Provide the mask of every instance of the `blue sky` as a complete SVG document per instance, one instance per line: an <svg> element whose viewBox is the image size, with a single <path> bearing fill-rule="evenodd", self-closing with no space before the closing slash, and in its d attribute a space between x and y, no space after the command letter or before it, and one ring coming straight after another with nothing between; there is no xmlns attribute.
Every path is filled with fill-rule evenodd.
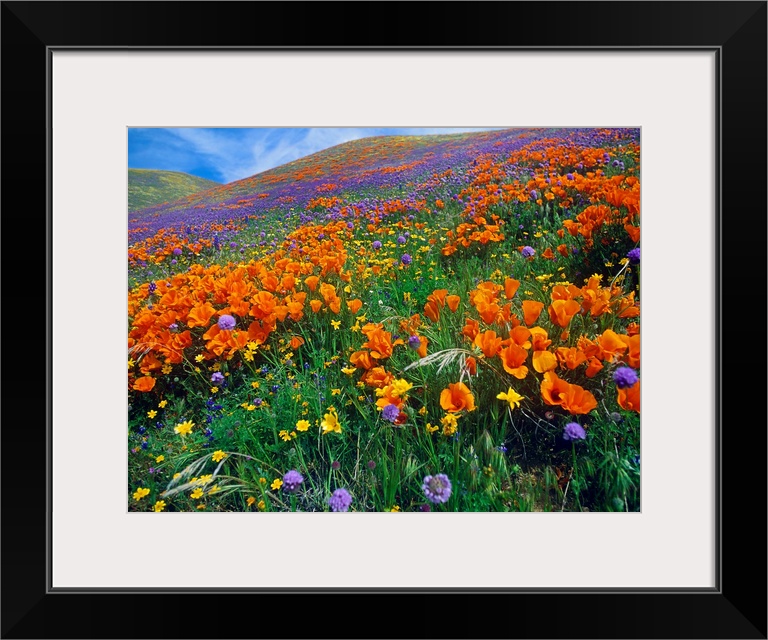
<svg viewBox="0 0 768 640"><path fill-rule="evenodd" d="M382 135L419 135L490 130L478 128L128 128L128 168L135 168L179 171L225 183L244 178L341 143L361 138Z"/></svg>

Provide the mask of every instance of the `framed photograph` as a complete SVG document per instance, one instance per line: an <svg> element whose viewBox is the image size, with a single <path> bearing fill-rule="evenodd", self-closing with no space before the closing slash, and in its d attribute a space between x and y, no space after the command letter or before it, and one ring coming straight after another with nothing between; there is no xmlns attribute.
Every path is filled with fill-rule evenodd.
<svg viewBox="0 0 768 640"><path fill-rule="evenodd" d="M444 611L405 635L531 637L766 638L766 604L764 496L766 472L763 385L754 399L752 353L765 319L765 296L754 290L766 258L766 2L515 2L446 6L438 29L414 16L408 37L396 9L433 11L431 3L355 5L371 17L344 37L327 27L330 5L271 3L2 3L6 225L39 215L33 243L28 225L5 235L36 252L45 285L44 382L33 376L26 338L5 341L21 388L5 405L33 410L34 419L5 420L2 637L198 637L263 635L301 637L343 636L335 616L292 616L290 633L275 606L328 606L386 595L388 614L452 597L489 597L483 619ZM546 14L569 28L557 33L544 26ZM94 605L107 612L108 627L89 616ZM759 575L744 583L743 566Z"/></svg>

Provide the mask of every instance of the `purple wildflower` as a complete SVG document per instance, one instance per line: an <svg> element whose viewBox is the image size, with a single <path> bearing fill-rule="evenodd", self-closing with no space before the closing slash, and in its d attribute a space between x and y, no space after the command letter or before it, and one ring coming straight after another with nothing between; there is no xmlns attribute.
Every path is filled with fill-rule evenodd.
<svg viewBox="0 0 768 640"><path fill-rule="evenodd" d="M376 462L372 460L369 460L367 464L369 470L374 470L376 467Z"/></svg>
<svg viewBox="0 0 768 640"><path fill-rule="evenodd" d="M535 255L535 251L532 247L528 246L525 246L521 251L523 257L528 258L529 258Z"/></svg>
<svg viewBox="0 0 768 640"><path fill-rule="evenodd" d="M403 254L401 257L401 262L406 265L410 265L412 261L412 257L408 254Z"/></svg>
<svg viewBox="0 0 768 640"><path fill-rule="evenodd" d="M229 330L233 329L236 325L236 321L234 317L228 314L220 315L217 325L218 324L219 329L224 330Z"/></svg>
<svg viewBox="0 0 768 640"><path fill-rule="evenodd" d="M372 243L372 247L374 250L378 250L381 249L382 245L382 244L380 241L376 240Z"/></svg>
<svg viewBox="0 0 768 640"><path fill-rule="evenodd" d="M416 335L411 335L408 340L408 344L411 349L417 350L419 349L421 345L421 341L419 337Z"/></svg>
<svg viewBox="0 0 768 640"><path fill-rule="evenodd" d="M402 235L400 236L399 236L397 240L398 244L405 244L407 241L406 237Z"/></svg>
<svg viewBox="0 0 768 640"><path fill-rule="evenodd" d="M341 464L339 463L341 462L334 460L331 464L331 468L334 470L336 470L340 469Z"/></svg>
<svg viewBox="0 0 768 640"><path fill-rule="evenodd" d="M566 424L564 429L563 436L564 440L577 440L586 438L586 432L578 423L572 422Z"/></svg>
<svg viewBox="0 0 768 640"><path fill-rule="evenodd" d="M425 477L422 485L422 489L427 499L431 502L436 504L447 502L450 497L452 489L451 483L448 477L444 474L436 474L438 475Z"/></svg>
<svg viewBox="0 0 768 640"><path fill-rule="evenodd" d="M335 490L328 500L328 502L333 512L347 512L352 501L352 496L346 489L340 488Z"/></svg>
<svg viewBox="0 0 768 640"><path fill-rule="evenodd" d="M382 415L381 413L383 419L393 423L396 421L400 413L400 409L396 405L392 404L387 404L382 410Z"/></svg>
<svg viewBox="0 0 768 640"><path fill-rule="evenodd" d="M182 254L182 249L177 247L173 249L173 255L175 255L177 256Z"/></svg>
<svg viewBox="0 0 768 640"><path fill-rule="evenodd" d="M638 380L638 376L634 369L627 367L620 367L613 373L613 379L617 387L623 389L634 386Z"/></svg>
<svg viewBox="0 0 768 640"><path fill-rule="evenodd" d="M629 259L631 264L640 264L640 247L636 247L628 252L627 256Z"/></svg>
<svg viewBox="0 0 768 640"><path fill-rule="evenodd" d="M215 385L219 385L225 381L225 378L223 374L217 371L212 374L211 378L211 382L215 384Z"/></svg>
<svg viewBox="0 0 768 640"><path fill-rule="evenodd" d="M296 491L302 483L304 479L302 475L298 471L294 470L290 470L284 475L283 480L283 490L288 493L292 493Z"/></svg>

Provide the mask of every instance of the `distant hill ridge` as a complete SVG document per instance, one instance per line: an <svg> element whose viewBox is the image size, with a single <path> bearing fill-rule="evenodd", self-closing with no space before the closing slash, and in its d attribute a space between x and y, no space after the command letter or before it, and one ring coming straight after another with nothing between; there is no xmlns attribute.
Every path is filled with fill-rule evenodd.
<svg viewBox="0 0 768 640"><path fill-rule="evenodd" d="M164 203L170 203L198 192L221 186L221 183L180 172L145 169L128 169L128 208L130 212Z"/></svg>

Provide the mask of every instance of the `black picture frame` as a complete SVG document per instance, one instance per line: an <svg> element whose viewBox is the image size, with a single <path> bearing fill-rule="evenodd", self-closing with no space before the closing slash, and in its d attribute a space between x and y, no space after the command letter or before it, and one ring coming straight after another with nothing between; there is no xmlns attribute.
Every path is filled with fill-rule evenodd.
<svg viewBox="0 0 768 640"><path fill-rule="evenodd" d="M762 638L766 638L766 430L763 374L756 385L755 371L764 372L765 286L759 279L766 266L766 2L692 2L683 2L305 3L219 2L3 2L0 10L2 54L2 165L5 244L5 422L2 432L2 638L276 637ZM82 592L52 591L46 551L50 543L50 485L51 371L50 162L49 57L55 48L90 48L300 47L335 48L452 48L664 49L707 48L717 52L719 77L719 153L717 283L718 386L717 421L719 463L716 471L718 563L716 589L694 593L671 590L482 592L401 590L296 592L118 590ZM16 249L35 233L37 276L32 278L25 263L23 288ZM696 491L696 468L705 461L680 460L690 467L690 486L669 488L677 492ZM137 549L151 562L152 541L136 540ZM38 345L42 357L30 358L30 342ZM633 562L630 548L618 562ZM45 234L46 261L43 265L41 240ZM682 249L695 262L695 247Z"/></svg>

